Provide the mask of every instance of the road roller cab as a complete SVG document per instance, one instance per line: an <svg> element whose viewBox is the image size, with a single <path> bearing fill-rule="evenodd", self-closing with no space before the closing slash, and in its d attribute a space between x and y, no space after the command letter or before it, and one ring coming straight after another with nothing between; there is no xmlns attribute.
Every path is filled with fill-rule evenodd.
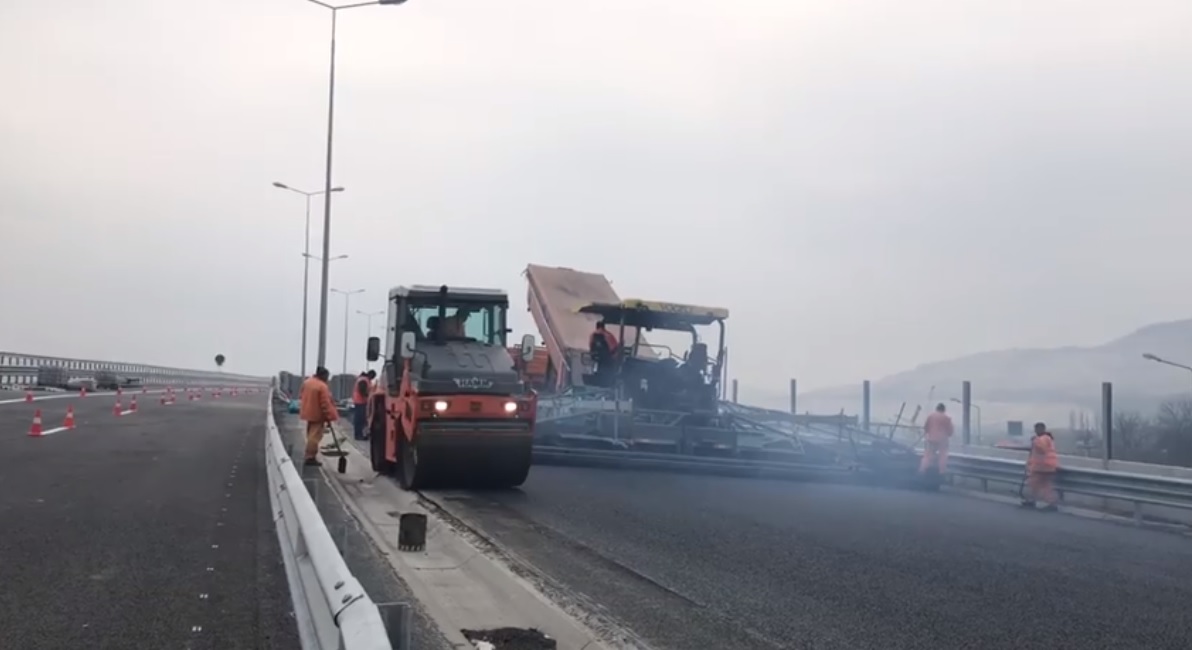
<svg viewBox="0 0 1192 650"><path fill-rule="evenodd" d="M475 288L456 288L415 285L390 290L384 355L379 337L368 339L368 360L385 359L369 411L370 451L374 470L385 473L396 473L403 488L448 487L508 487L520 485L528 474L532 453L535 395L523 382L506 347L508 298L504 291ZM533 356L534 337L525 336L520 352Z"/></svg>

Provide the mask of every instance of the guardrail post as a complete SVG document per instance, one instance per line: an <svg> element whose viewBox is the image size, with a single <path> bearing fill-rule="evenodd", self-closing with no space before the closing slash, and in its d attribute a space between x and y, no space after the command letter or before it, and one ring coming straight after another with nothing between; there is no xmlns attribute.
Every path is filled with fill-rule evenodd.
<svg viewBox="0 0 1192 650"><path fill-rule="evenodd" d="M797 380L793 378L790 381L790 388L789 392L790 398L790 411L792 415L797 415Z"/></svg>
<svg viewBox="0 0 1192 650"><path fill-rule="evenodd" d="M971 411L972 407L971 396L971 382L967 380L962 382L962 428L963 444L969 445L971 441Z"/></svg>
<svg viewBox="0 0 1192 650"><path fill-rule="evenodd" d="M863 380L862 426L862 430L869 432L870 430L871 385L869 380Z"/></svg>
<svg viewBox="0 0 1192 650"><path fill-rule="evenodd" d="M1112 407L1112 382L1103 382L1101 388L1101 423L1103 443L1102 458L1103 467L1108 468L1109 462L1113 458L1112 435L1113 408Z"/></svg>
<svg viewBox="0 0 1192 650"><path fill-rule="evenodd" d="M377 606L385 626L388 638L392 646L392 650L412 650L412 630L413 624L411 607L406 603L392 602L390 603L379 603Z"/></svg>

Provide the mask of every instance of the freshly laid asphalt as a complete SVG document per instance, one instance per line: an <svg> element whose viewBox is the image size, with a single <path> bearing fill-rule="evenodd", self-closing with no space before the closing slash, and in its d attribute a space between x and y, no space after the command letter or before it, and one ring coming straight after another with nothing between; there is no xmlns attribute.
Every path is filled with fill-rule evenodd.
<svg viewBox="0 0 1192 650"><path fill-rule="evenodd" d="M760 650L779 648L904 650L979 648L1114 649L1192 649L1192 541L1188 537L1059 514L1023 511L1011 505L960 496L848 486L536 465L523 489L493 492L440 491L427 494L478 528L483 534L532 567L560 592L600 606L604 613L658 648Z"/></svg>
<svg viewBox="0 0 1192 650"><path fill-rule="evenodd" d="M297 648L298 639L268 499L263 447L266 397L260 394L160 405L157 395L138 395L139 412L117 418L112 412L114 397L97 395L0 405L0 532L0 649L83 648L123 650L134 648ZM77 428L38 438L27 436L35 409L41 409L45 429L61 426L68 407L74 407Z"/></svg>

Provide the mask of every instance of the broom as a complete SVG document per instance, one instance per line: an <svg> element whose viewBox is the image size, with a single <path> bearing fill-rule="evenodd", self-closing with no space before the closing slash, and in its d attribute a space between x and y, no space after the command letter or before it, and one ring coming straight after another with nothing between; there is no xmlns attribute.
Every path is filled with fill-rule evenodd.
<svg viewBox="0 0 1192 650"><path fill-rule="evenodd" d="M331 433L338 457L337 464L337 472L340 474L346 474L347 462L346 454L340 445L339 436L331 423L327 423L327 427L331 432Z"/></svg>

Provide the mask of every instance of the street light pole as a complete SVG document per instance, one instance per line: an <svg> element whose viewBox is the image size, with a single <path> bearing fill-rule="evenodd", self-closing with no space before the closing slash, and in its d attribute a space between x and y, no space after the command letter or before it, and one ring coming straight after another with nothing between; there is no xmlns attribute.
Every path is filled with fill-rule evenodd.
<svg viewBox="0 0 1192 650"><path fill-rule="evenodd" d="M1149 353L1144 353L1142 356L1144 359L1171 366L1183 369L1192 372L1192 366L1186 365L1161 358L1156 355Z"/></svg>
<svg viewBox="0 0 1192 650"><path fill-rule="evenodd" d="M333 139L334 117L336 42L337 15L340 10L351 9L375 5L400 5L406 0L377 0L337 6L317 0L308 0L331 11L331 26L330 43L328 111L325 174L323 240L322 256L324 260L321 271L321 285L318 350L317 357L319 365L325 367L326 359L327 316L329 293L329 266L328 259L330 254L331 206L330 193L332 185Z"/></svg>
<svg viewBox="0 0 1192 650"><path fill-rule="evenodd" d="M343 374L347 374L347 368L349 332L349 315L350 297L355 294L361 293L365 291L364 289L351 290L347 291L336 289L331 289L332 292L338 293L345 296L344 338L343 355Z"/></svg>
<svg viewBox="0 0 1192 650"><path fill-rule="evenodd" d="M979 405L970 402L970 407L976 410L977 414L977 441L980 445L982 438L982 413ZM963 401L957 398L950 398L950 401L963 405Z"/></svg>
<svg viewBox="0 0 1192 650"><path fill-rule="evenodd" d="M301 346L301 376L306 377L306 361L308 342L308 326L309 264L311 258L310 249L310 222L311 198L317 195L324 194L324 190L309 192L288 186L279 182L273 182L274 187L295 192L304 196L306 205L305 222L304 271L303 288L303 294ZM340 187L330 188L330 192L341 192L345 189Z"/></svg>

